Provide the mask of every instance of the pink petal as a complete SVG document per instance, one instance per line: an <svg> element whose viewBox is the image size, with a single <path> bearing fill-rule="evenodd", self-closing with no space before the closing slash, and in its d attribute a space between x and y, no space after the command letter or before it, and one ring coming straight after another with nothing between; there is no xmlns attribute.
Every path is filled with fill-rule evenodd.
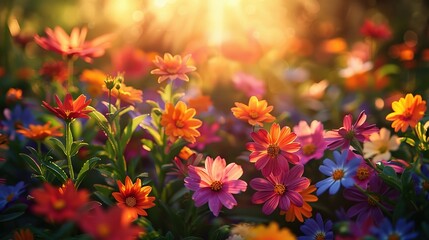
<svg viewBox="0 0 429 240"><path fill-rule="evenodd" d="M235 194L239 193L241 191L245 192L247 188L247 184L245 181L241 180L230 180L230 181L223 183L222 188L225 191L230 193Z"/></svg>
<svg viewBox="0 0 429 240"><path fill-rule="evenodd" d="M257 191L268 191L272 192L274 189L274 185L265 179L261 178L255 178L250 181L250 183L249 183L252 188Z"/></svg>
<svg viewBox="0 0 429 240"><path fill-rule="evenodd" d="M193 194L192 198L195 202L195 206L198 207L202 206L203 205L209 201L211 199L216 197L213 193L213 191L209 188L202 188L198 190Z"/></svg>
<svg viewBox="0 0 429 240"><path fill-rule="evenodd" d="M218 216L220 211L222 207L222 205L218 197L214 196L214 197L209 198L208 203L209 201L209 208L212 213L217 217Z"/></svg>
<svg viewBox="0 0 429 240"><path fill-rule="evenodd" d="M279 203L280 197L279 195L276 195L264 203L262 210L264 214L268 215L272 213L277 207Z"/></svg>
<svg viewBox="0 0 429 240"><path fill-rule="evenodd" d="M273 192L256 192L252 197L251 199L252 203L257 204L261 204L265 202L269 199L275 197L277 194Z"/></svg>
<svg viewBox="0 0 429 240"><path fill-rule="evenodd" d="M230 209L237 205L237 201L235 199L232 195L233 194L228 193L224 191L221 191L217 196L222 204L223 205L227 208Z"/></svg>
<svg viewBox="0 0 429 240"><path fill-rule="evenodd" d="M224 172L222 182L225 182L231 180L235 180L241 177L243 173L242 167L234 163L229 163L224 170Z"/></svg>

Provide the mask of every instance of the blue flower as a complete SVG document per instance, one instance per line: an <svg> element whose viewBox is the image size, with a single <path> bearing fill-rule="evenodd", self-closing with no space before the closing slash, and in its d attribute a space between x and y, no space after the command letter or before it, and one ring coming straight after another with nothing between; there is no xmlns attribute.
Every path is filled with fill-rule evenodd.
<svg viewBox="0 0 429 240"><path fill-rule="evenodd" d="M326 191L329 187L329 194L331 195L336 194L342 185L346 188L352 187L355 183L353 177L361 161L359 158L354 157L347 161L349 150L345 150L341 153L335 150L333 153L335 162L328 158L323 161L323 165L319 167L320 172L321 172L327 176L329 176L329 178L320 181L316 183L317 191L317 195L319 195Z"/></svg>
<svg viewBox="0 0 429 240"><path fill-rule="evenodd" d="M415 239L418 235L418 233L413 231L412 231L414 227L414 222L407 222L405 219L401 218L397 221L395 226L393 226L389 219L385 218L381 223L379 227L375 228L375 227L371 229L371 231L377 239L382 240L394 239L409 240Z"/></svg>
<svg viewBox="0 0 429 240"><path fill-rule="evenodd" d="M20 181L15 186L1 185L0 186L0 210L2 210L6 205L8 203L16 200L19 196L24 190L24 182Z"/></svg>
<svg viewBox="0 0 429 240"><path fill-rule="evenodd" d="M25 140L24 136L20 134L16 134L16 130L21 127L23 127L28 128L29 124L34 123L35 123L35 119L34 115L30 110L29 108L24 108L19 105L17 105L12 111L9 109L5 109L3 113L6 119L0 122L3 127L2 131L7 135L8 135L10 140L14 140L16 139L20 141Z"/></svg>
<svg viewBox="0 0 429 240"><path fill-rule="evenodd" d="M300 228L300 230L306 235L298 237L298 240L311 240L318 239L333 240L332 221L328 220L325 224L323 221L322 217L318 212L315 219L309 218L311 219L306 219L304 223Z"/></svg>

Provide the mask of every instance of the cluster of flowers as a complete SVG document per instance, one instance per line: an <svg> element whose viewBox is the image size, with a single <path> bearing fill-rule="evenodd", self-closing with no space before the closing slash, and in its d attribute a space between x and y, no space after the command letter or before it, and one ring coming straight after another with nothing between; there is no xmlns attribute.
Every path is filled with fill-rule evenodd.
<svg viewBox="0 0 429 240"><path fill-rule="evenodd" d="M163 58L157 56L153 62L157 68L150 72L159 76L158 83L169 82L159 91L162 101L148 101L152 107L149 114L138 114L131 105L142 102L142 91L125 85L123 76L107 77L101 82L87 80L88 85L98 85L94 89L103 89L109 100L103 104L108 109L106 115L89 105L93 102L81 93L78 97L73 81L73 62L80 58L88 61L103 54L108 37L102 37L90 42L85 42L86 30L74 29L69 37L61 28L46 29L47 38L36 36L35 41L45 49L62 54L69 62L69 79L63 101L55 94L56 107L42 100L42 106L64 122L63 133L60 126L52 126L51 122L16 126L17 119L13 119L10 112L6 112L10 121L3 121L3 131L10 140L19 135L37 142L37 149L28 148L32 155L20 154L32 171L34 176L44 182L41 188L28 189L32 214L43 216L47 223L64 224L65 228L70 228L68 222L75 223L83 234L98 239L125 239L146 238L172 239L171 232L163 238L145 217L154 222L163 220L161 215L151 217L148 211L159 208L180 222L179 202L192 200L189 212L194 215L193 224L197 224L203 214L193 207L201 208L207 203L209 211L218 218L223 208L232 209L239 204L233 195L248 191L248 184L255 191L251 199L252 204L263 204L262 212L269 216L278 208L287 222L299 221L302 234L299 239L334 239L333 221L323 220L319 212L312 218L314 205L325 192L335 196L343 186L343 197L355 204L346 210L338 211L338 218L349 225L346 232L336 231L338 237L374 237L380 239L415 239L419 234L412 219L421 213L420 198L410 200L410 195L421 196L427 201L428 193L428 164L418 155L411 160L392 159L392 152L406 144L418 153L429 149L429 141L426 136L428 125L421 123L426 110L426 103L420 95L408 94L392 104L393 112L386 116L395 132L407 133L404 137L393 136L388 129L367 123L367 115L363 110L354 122L351 114L345 116L341 128L326 131L320 121L300 122L292 129L274 122L277 118L271 114L274 107L255 96L250 97L248 104L237 102L231 110L234 116L252 126L251 139L245 146L249 153L248 159L262 175L247 182L240 179L244 172L242 166L221 157L203 156L190 149L203 149L197 145L202 136L203 122L196 118L197 110L181 100L173 83L178 80L189 81L188 74L197 69L187 63L191 56L165 54ZM76 163L72 160L88 143L74 139L72 128L77 119L91 119L105 134L103 154L108 163L101 163L100 157L93 157L82 164L79 172L75 175ZM155 175L153 180L143 173L133 173L132 164L124 159L124 150L137 126L143 128L151 137L142 139L142 143L149 151L155 166ZM268 235L274 239L296 239L292 232L273 222L268 225L238 224L228 230L224 237L230 239L258 239ZM20 182L14 186L0 185L0 211L9 211L25 190L25 182ZM93 168L100 171L108 185L94 184L95 194L104 204L92 200L88 190L79 188ZM305 174L306 166L327 156L318 167L320 180L313 184ZM15 240L34 234L42 237L53 237L35 227L28 227L15 232ZM65 157L64 163L52 161L50 154L43 151L42 143L53 149L59 149ZM178 188L186 191L173 190L171 175L180 176ZM182 236L192 234L192 227L187 232L171 231ZM394 205L396 201L406 204L399 209ZM409 199L414 205L411 211L408 204ZM193 192L191 199L187 198L189 190ZM116 98L116 104L112 104L112 96ZM130 105L121 108L121 102ZM174 172L167 170L173 164ZM123 129L123 123L127 119L128 123ZM68 230L62 230L56 238ZM55 138L64 136L64 141Z"/></svg>

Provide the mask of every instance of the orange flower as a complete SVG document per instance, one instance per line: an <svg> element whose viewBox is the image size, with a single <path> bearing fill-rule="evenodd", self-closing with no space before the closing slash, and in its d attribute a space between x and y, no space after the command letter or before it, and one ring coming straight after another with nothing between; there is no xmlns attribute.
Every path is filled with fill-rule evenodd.
<svg viewBox="0 0 429 240"><path fill-rule="evenodd" d="M197 113L200 113L208 111L208 110L213 104L211 100L210 96L206 96L202 95L200 96L199 96L189 99L189 106L197 111Z"/></svg>
<svg viewBox="0 0 429 240"><path fill-rule="evenodd" d="M422 118L426 110L426 101L422 100L422 97L419 95L414 96L409 93L404 98L400 98L399 101L394 101L392 104L392 108L394 112L391 113L386 116L386 120L393 121L391 125L396 132L400 131L405 132L410 125L413 129Z"/></svg>
<svg viewBox="0 0 429 240"><path fill-rule="evenodd" d="M42 141L48 137L57 136L62 136L63 134L57 130L61 127L59 126L55 127L51 127L50 124L52 123L48 122L46 124L42 125L36 125L30 124L28 129L24 128L17 130L17 132L22 134L26 137L35 141Z"/></svg>
<svg viewBox="0 0 429 240"><path fill-rule="evenodd" d="M148 195L152 189L150 186L141 186L141 181L138 177L134 185L128 175L125 180L125 186L119 179L117 182L119 188L119 192L111 193L118 203L116 204L121 208L129 210L127 213L131 220L135 220L139 215L143 216L147 216L147 212L144 210L155 206L153 202L155 199L155 197L149 197Z"/></svg>
<svg viewBox="0 0 429 240"><path fill-rule="evenodd" d="M22 229L20 229L14 232L13 236L13 240L33 240L34 238L34 236L30 229L26 228Z"/></svg>
<svg viewBox="0 0 429 240"><path fill-rule="evenodd" d="M100 240L132 240L137 239L140 234L144 233L144 231L141 227L132 225L132 221L127 215L127 210L115 206L110 208L105 212L102 207L97 207L83 215L79 220L79 225L82 231L86 233L95 239Z"/></svg>
<svg viewBox="0 0 429 240"><path fill-rule="evenodd" d="M118 98L122 101L132 105L143 102L143 92L130 86L126 86L126 85L122 83L120 89L113 88L111 92L112 96ZM107 87L106 89L105 87L105 91L108 91Z"/></svg>
<svg viewBox="0 0 429 240"><path fill-rule="evenodd" d="M41 37L37 34L34 38L35 42L44 49L58 53L68 58L78 57L82 58L85 62L92 62L93 58L102 56L109 44L110 36L106 35L101 36L89 42L85 40L87 33L87 28L82 28L80 31L76 26L71 32L70 36L60 27L55 27L53 31L51 28L46 28L45 31L48 37Z"/></svg>
<svg viewBox="0 0 429 240"><path fill-rule="evenodd" d="M104 82L107 77L107 75L103 72L97 69L89 70L87 69L82 72L80 79L81 81L87 83L87 90L89 94L93 97L95 97L100 96L103 90L103 86L106 84Z"/></svg>
<svg viewBox="0 0 429 240"><path fill-rule="evenodd" d="M45 215L49 221L58 222L63 222L69 220L75 220L80 210L88 203L89 195L88 191L84 190L77 190L71 180L68 180L62 187L58 188L49 184L50 183L45 183L42 188L36 189L31 191L30 195L34 198L35 204L32 209L36 214Z"/></svg>
<svg viewBox="0 0 429 240"><path fill-rule="evenodd" d="M193 143L196 141L195 137L199 137L201 135L197 129L203 124L200 120L192 118L196 115L195 109L191 108L188 109L185 103L180 100L174 107L171 103L167 103L165 111L162 115L161 120L161 124L165 129L165 133L169 136L171 141L173 142L179 137L181 137L188 142Z"/></svg>
<svg viewBox="0 0 429 240"><path fill-rule="evenodd" d="M7 91L6 96L6 101L9 102L14 102L18 101L22 99L22 90L20 89L11 88Z"/></svg>
<svg viewBox="0 0 429 240"><path fill-rule="evenodd" d="M192 66L188 66L187 63L191 56L190 54L187 55L182 59L180 55L176 55L173 57L170 53L166 53L163 58L157 55L153 62L158 68L151 71L151 75L152 74L160 75L158 79L158 84L168 79L173 80L177 79L185 81L189 81L189 77L185 74L196 70L196 67Z"/></svg>
<svg viewBox="0 0 429 240"><path fill-rule="evenodd" d="M91 110L84 110L91 102L91 100L86 101L86 97L82 94L74 101L72 96L69 92L65 97L63 104L56 94L55 99L58 107L53 107L44 101L42 102L42 106L46 108L53 113L59 118L61 118L68 122L72 121L76 118L89 118L87 114L91 112Z"/></svg>
<svg viewBox="0 0 429 240"><path fill-rule="evenodd" d="M289 209L285 212L286 211L281 211L280 214L283 215L285 214L285 220L288 222L292 222L296 219L301 222L305 222L304 221L303 215L305 218L310 218L312 215L312 207L307 203L310 202L315 202L318 200L317 196L310 194L316 191L316 187L314 185L310 185L308 188L299 193L303 198L303 205L302 207L298 207L293 204L291 204Z"/></svg>
<svg viewBox="0 0 429 240"><path fill-rule="evenodd" d="M249 124L253 126L258 125L262 127L264 122L271 122L276 119L269 113L273 110L273 106L268 106L266 100L259 101L256 96L252 96L249 100L248 106L242 103L235 102L236 107L230 108L236 118L243 120L247 120Z"/></svg>

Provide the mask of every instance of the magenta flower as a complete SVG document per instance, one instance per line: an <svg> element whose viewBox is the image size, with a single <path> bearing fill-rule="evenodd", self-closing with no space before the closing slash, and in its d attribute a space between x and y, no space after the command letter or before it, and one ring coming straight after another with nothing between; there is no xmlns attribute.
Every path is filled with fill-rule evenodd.
<svg viewBox="0 0 429 240"><path fill-rule="evenodd" d="M359 115L355 123L352 126L352 116L349 114L344 117L343 122L343 127L330 131L326 132L325 139L328 143L328 149L333 150L339 147L342 149L348 149L352 140L355 139L360 142L364 142L364 141L369 139L369 136L373 133L378 132L378 128L373 124L365 123L367 116L363 110Z"/></svg>
<svg viewBox="0 0 429 240"><path fill-rule="evenodd" d="M217 134L219 130L220 126L219 123L212 123L214 124L203 123L201 127L198 129L200 133L200 136L196 138L196 142L188 146L191 148L199 151L203 151L207 144L218 142L222 140L221 139Z"/></svg>
<svg viewBox="0 0 429 240"><path fill-rule="evenodd" d="M265 82L259 79L258 79L251 75L245 73L239 72L234 75L232 80L234 85L236 89L241 91L249 97L254 96L256 96L260 98L264 95L266 91Z"/></svg>
<svg viewBox="0 0 429 240"><path fill-rule="evenodd" d="M355 175L353 178L355 182L355 184L359 185L361 188L366 189L367 189L369 181L375 174L375 173L374 169L369 166L363 159L362 157L358 157L361 161L360 165L357 167Z"/></svg>
<svg viewBox="0 0 429 240"><path fill-rule="evenodd" d="M226 160L218 156L214 160L210 157L207 157L205 161L205 168L193 166L189 166L188 169L189 176L184 179L185 187L195 192L192 197L197 207L201 206L208 202L210 211L216 216L218 216L223 204L227 209L231 209L238 204L232 194L236 194L247 189L247 184L244 180L239 180L243 173L242 167L234 163L226 164Z"/></svg>
<svg viewBox="0 0 429 240"><path fill-rule="evenodd" d="M296 153L300 158L300 163L305 164L312 159L318 159L322 157L327 146L326 142L324 138L324 133L323 124L319 121L312 121L310 127L306 121L300 121L298 125L294 126L294 131L297 136L297 142L301 144L301 149Z"/></svg>
<svg viewBox="0 0 429 240"><path fill-rule="evenodd" d="M297 165L289 169L284 169L279 176L275 176L272 174L265 179L263 178L255 178L250 181L250 186L257 191L252 197L252 202L255 204L260 204L264 203L262 210L264 214L269 215L279 206L280 210L286 211L290 208L291 203L298 207L303 206L303 197L298 193L310 186L310 180L302 176L304 169L303 165Z"/></svg>

